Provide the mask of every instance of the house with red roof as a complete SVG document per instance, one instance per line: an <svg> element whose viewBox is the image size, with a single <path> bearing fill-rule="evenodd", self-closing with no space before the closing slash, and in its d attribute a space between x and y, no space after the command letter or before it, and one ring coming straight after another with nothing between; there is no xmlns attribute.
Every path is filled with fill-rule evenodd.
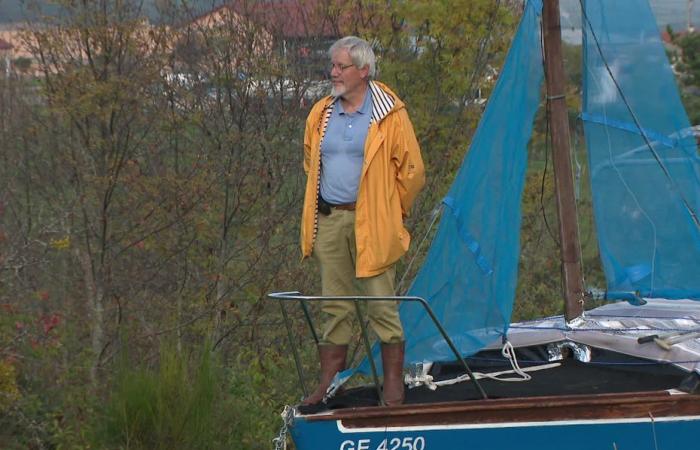
<svg viewBox="0 0 700 450"><path fill-rule="evenodd" d="M270 57L297 68L302 68L310 78L325 78L324 70L327 60L326 52L333 42L344 35L357 33L358 29L366 26L371 14L351 2L336 0L285 0L269 1L233 0L193 19L186 27L211 27L224 25L254 27L259 28L261 43L258 44L260 51L271 52Z"/></svg>

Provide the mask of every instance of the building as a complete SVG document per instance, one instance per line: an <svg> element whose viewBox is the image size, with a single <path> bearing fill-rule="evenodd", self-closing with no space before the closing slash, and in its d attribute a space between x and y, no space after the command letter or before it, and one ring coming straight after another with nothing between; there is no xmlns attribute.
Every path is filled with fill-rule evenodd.
<svg viewBox="0 0 700 450"><path fill-rule="evenodd" d="M287 67L305 70L304 76L311 79L326 79L327 50L334 41L347 34L357 34L358 30L370 23L372 15L368 10L358 9L356 4L335 0L292 0L262 1L232 0L227 3L195 18L185 26L203 28L225 25L236 27L245 27L249 33L255 27L259 37L258 50L267 53L270 58Z"/></svg>

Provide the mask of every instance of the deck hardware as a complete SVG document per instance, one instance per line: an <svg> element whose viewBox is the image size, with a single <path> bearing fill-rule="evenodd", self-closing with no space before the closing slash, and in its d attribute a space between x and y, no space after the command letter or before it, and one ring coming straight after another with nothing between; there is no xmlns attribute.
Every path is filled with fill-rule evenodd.
<svg viewBox="0 0 700 450"><path fill-rule="evenodd" d="M458 350L454 343L438 320L427 301L421 297L411 296L311 296L303 295L297 291L290 291L288 292L280 292L268 294L268 298L280 301L296 301L300 302L307 301L352 301L356 302L379 301L418 302L423 307L456 358L461 364L472 381L480 396L484 399L488 399L487 395L471 370L465 359ZM304 377L300 359L294 342L288 315L284 307L281 308L288 333L288 338L293 350L295 362L305 396L307 391L304 382ZM372 366L374 364L368 338L363 331L363 339L369 360ZM378 379L375 374L375 382L379 390ZM362 320L359 318L362 326ZM310 323L310 315L308 320Z"/></svg>

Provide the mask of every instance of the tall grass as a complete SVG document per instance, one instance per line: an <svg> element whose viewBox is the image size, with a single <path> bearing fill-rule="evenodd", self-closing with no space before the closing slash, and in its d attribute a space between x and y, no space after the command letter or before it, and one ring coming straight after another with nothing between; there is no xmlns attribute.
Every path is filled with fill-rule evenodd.
<svg viewBox="0 0 700 450"><path fill-rule="evenodd" d="M225 367L211 351L199 349L196 358L191 358L171 346L164 346L160 352L159 364L155 368L133 367L124 359L119 366L109 400L103 410L104 414L95 419L93 444L95 448L135 450L161 450L235 449L246 450L269 449L281 423L279 414L285 402L292 402L299 393L291 374L293 370L290 359L273 350L257 354L241 351L236 360Z"/></svg>
<svg viewBox="0 0 700 450"><path fill-rule="evenodd" d="M118 370L115 388L106 409L105 423L98 439L120 448L131 449L189 449L212 448L218 420L216 407L219 402L223 377L220 369L215 368L211 353L203 351L191 369L187 357L167 346L161 349L159 367L155 369L131 368L123 362Z"/></svg>

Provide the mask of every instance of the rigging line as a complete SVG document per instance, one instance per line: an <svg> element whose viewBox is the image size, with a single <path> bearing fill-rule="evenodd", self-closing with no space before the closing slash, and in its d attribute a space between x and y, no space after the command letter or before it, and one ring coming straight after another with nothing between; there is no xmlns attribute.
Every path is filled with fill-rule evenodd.
<svg viewBox="0 0 700 450"><path fill-rule="evenodd" d="M573 162L575 165L575 174L577 182L577 190L575 194L577 202L581 202L581 165L579 161L579 156L578 151L579 141L578 137L579 133L578 121L572 131L570 137L573 141L573 143L570 142L570 148L573 155ZM583 251L583 243L581 237L581 224L578 212L576 215L576 220L579 232L578 248L579 254L579 259L581 270L582 281L585 287L586 269L584 262ZM567 17L561 17L568 22L568 26L574 29L574 22Z"/></svg>
<svg viewBox="0 0 700 450"><path fill-rule="evenodd" d="M653 239L651 263L651 267L650 292L654 291L656 271L655 270L656 257L658 246L658 238L656 225L643 206L623 175L621 171L615 162L612 152L612 144L610 134L607 126L605 129L605 135L607 140L608 156L612 167L617 175L618 179L632 199L639 210L646 219L652 229ZM588 72L589 68L586 64L586 69ZM592 79L597 81L594 76Z"/></svg>
<svg viewBox="0 0 700 450"><path fill-rule="evenodd" d="M541 182L540 197L540 207L547 231L549 235L558 247L561 247L561 244L554 234L548 221L544 204L544 198L545 182L547 173L549 157L550 133L550 101L559 98L567 98L565 93L559 96L553 97L547 97L545 106L546 116L545 156L545 165ZM575 218L579 232L578 247L578 252L582 283L585 285L585 269L583 261L583 254L580 236L581 225L579 216L577 211ZM569 152L574 154L576 161L578 161L575 148L571 144L571 132L569 135ZM544 49L544 23L540 22L541 34L541 48ZM565 291L563 277L560 277L560 288ZM543 68L545 66L545 52L541 51ZM546 69L544 72L545 84L548 84L547 73Z"/></svg>
<svg viewBox="0 0 700 450"><path fill-rule="evenodd" d="M430 224L427 230L424 234L422 239L417 247L398 284L396 289L396 293L400 293L402 290L402 286L414 263L429 235L437 220L444 208L443 204L441 203L435 207L431 213L432 219Z"/></svg>
<svg viewBox="0 0 700 450"><path fill-rule="evenodd" d="M550 226L548 221L544 204L544 192L549 158L550 132L550 102L554 99L547 96L545 102L545 165L541 181L540 198L540 207L547 232L550 237L557 247L561 249L561 243L554 234ZM540 21L541 51L542 68L546 68L546 63L544 35L545 33L543 20ZM565 287L564 276L559 277L561 291L565 293ZM543 70L545 86L548 86L547 70Z"/></svg>
<svg viewBox="0 0 700 450"><path fill-rule="evenodd" d="M545 165L541 181L540 198L540 208L546 229L550 237L558 248L561 244L553 232L548 221L544 204L544 198L545 184L547 173L550 150L549 152L550 138L550 99L547 97L545 104L545 122L546 126L545 131ZM543 22L540 22L541 38L541 48L544 49L544 26ZM546 64L544 51L541 52L542 60L542 65L544 68ZM545 86L548 82L546 69L543 73L545 80Z"/></svg>
<svg viewBox="0 0 700 450"><path fill-rule="evenodd" d="M453 132L449 134L448 143L448 147L452 146L453 141L457 135L456 131L459 127L460 123L459 119L462 115L466 107L467 103L472 96L475 89L476 82L480 74L483 74L484 68L488 65L483 60L487 54L486 50L494 33L494 24L500 8L502 0L496 0L493 8L489 16L487 26L488 34L479 41L478 47L474 57L473 66L466 89L460 98L460 106L458 112L455 116L457 118L452 125ZM479 98L482 96L479 93Z"/></svg>
<svg viewBox="0 0 700 450"><path fill-rule="evenodd" d="M603 314L598 313L594 314L589 314L587 318L594 320L600 318L630 318L635 319L639 318L648 319L673 320L680 320L689 321L693 322L700 323L700 319L686 316L680 317L656 316L652 316L646 315L642 317L635 315L608 314ZM537 322L534 319L533 322Z"/></svg>
<svg viewBox="0 0 700 450"><path fill-rule="evenodd" d="M649 416L651 420L652 432L655 450L658 450L657 434L656 432L655 423L655 419L651 412L648 412Z"/></svg>
<svg viewBox="0 0 700 450"><path fill-rule="evenodd" d="M474 88L482 60L486 54L486 49L492 37L494 30L494 25L497 14L500 8L501 0L496 0L488 21L487 28L490 32L481 41L474 62L474 69L470 77L469 88L467 92L470 96Z"/></svg>
<svg viewBox="0 0 700 450"><path fill-rule="evenodd" d="M685 328L674 328L660 327L628 327L624 328L624 332L629 332L626 334L621 334L621 330L614 328L598 327L576 328L574 334L577 332L593 332L607 334L613 334L619 336L624 336L632 338L640 337L638 333L660 332L681 334L693 332ZM538 331L545 330L567 332L571 335L571 330L564 327L551 326L547 327L527 326L512 326L509 328L513 330L532 331Z"/></svg>
<svg viewBox="0 0 700 450"><path fill-rule="evenodd" d="M489 31L485 38L483 38L480 44L474 60L474 69L472 72L467 93L473 91L477 76L481 72L479 69L481 63L486 54L486 50L492 39L494 31L494 24L500 8L502 0L496 0L490 15L487 27ZM402 286L415 260L420 252L419 251L429 235L436 221L443 209L442 200L434 208L431 213L433 217L430 225L424 234L418 247L413 255L398 284L396 290L397 293L401 292Z"/></svg>
<svg viewBox="0 0 700 450"><path fill-rule="evenodd" d="M583 17L590 31L596 45L597 50L606 69L618 92L648 148L661 168L664 174L675 190L678 194L683 204L697 228L700 229L700 220L670 174L669 170L662 161L660 156L651 143L638 118L634 112L617 80L614 76L603 53L600 43L586 12L583 4L583 0L579 0Z"/></svg>
<svg viewBox="0 0 700 450"><path fill-rule="evenodd" d="M615 171L621 183L651 227L653 235L653 243L652 247L650 288L652 293L655 285L655 267L658 244L657 228L654 222L645 209L626 180L615 162L612 152L612 145L608 127L604 127L605 135L607 139L608 156L612 167ZM581 2L582 16L586 21L597 46L598 51L605 66L611 78L617 87L620 94L629 111L632 115L636 119L622 91L612 73L599 45L596 35L585 11ZM587 63L587 59L584 58L584 70L591 73L591 79L600 86L598 78L592 73L590 68ZM646 135L639 124L637 124L643 137L654 153L655 152L651 146ZM605 105L605 109L604 113L608 112ZM585 32L583 38L585 40Z"/></svg>
<svg viewBox="0 0 700 450"><path fill-rule="evenodd" d="M476 82L486 65L483 60L487 54L486 50L494 33L494 24L498 15L502 0L496 0L489 16L487 26L488 34L479 41L478 47L474 57L473 66L467 87L460 99L460 107L459 112L455 117L460 118L465 108L466 104L465 96L471 97L473 93ZM457 133L453 131L450 135L447 147L451 146ZM459 120L455 120L452 129L454 130L458 128Z"/></svg>
<svg viewBox="0 0 700 450"><path fill-rule="evenodd" d="M545 151L545 164L541 181L540 192L540 208L545 225L547 231L552 240L558 248L560 246L560 242L554 234L549 223L546 212L544 201L544 196L550 150L550 122L549 124L550 116L550 104L548 100L545 105L546 113Z"/></svg>
<svg viewBox="0 0 700 450"><path fill-rule="evenodd" d="M643 316L635 315L631 315L596 313L592 313L587 316L590 320L607 319L613 318L618 319L640 319L663 320L671 321L682 320L700 323L700 318L696 318L687 316L680 316L676 317L670 316L661 316L647 315ZM512 324L511 328L518 326L523 326L529 324L539 323L543 321L543 319L532 319ZM562 314L557 316L552 316L545 319L549 322L559 321L563 318Z"/></svg>
<svg viewBox="0 0 700 450"><path fill-rule="evenodd" d="M674 360L654 361L650 360L644 361L614 361L616 360L600 361L592 360L587 362L586 364L600 366L625 367L636 367L659 366L667 366L683 364L696 364L700 363L700 360L697 359L693 360ZM504 358L498 358L478 357L472 356L467 358L467 362L479 363L477 362L503 363L508 360ZM547 359L519 359L519 363L528 364L545 364L553 362Z"/></svg>
<svg viewBox="0 0 700 450"><path fill-rule="evenodd" d="M576 176L578 188L575 201L578 203L582 203L581 188L581 165L578 158L578 148L579 142L577 138L579 130L577 121L577 124L574 128L571 139L575 140L572 147L571 147L574 158L574 162L576 165ZM582 283L584 287L584 295L581 300L585 302L587 298L586 293L590 292L590 289L586 289L586 266L583 254L583 240L581 237L581 229L582 231L580 216L578 213L579 209L575 208L577 212L576 217L577 226L579 237L578 242L579 262L581 270ZM589 242L590 235L588 235L585 242Z"/></svg>

